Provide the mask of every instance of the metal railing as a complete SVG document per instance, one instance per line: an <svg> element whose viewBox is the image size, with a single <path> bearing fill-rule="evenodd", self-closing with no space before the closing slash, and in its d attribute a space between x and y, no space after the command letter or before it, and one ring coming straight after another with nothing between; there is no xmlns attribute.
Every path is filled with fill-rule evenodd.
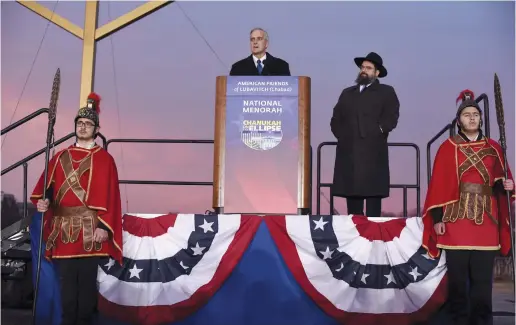
<svg viewBox="0 0 516 325"><path fill-rule="evenodd" d="M40 109L13 123L1 130L1 135L6 134L12 130L28 122L38 116L42 114L49 114L49 108L40 108ZM27 184L28 166L27 162L22 160L18 165L9 169L2 170L1 176L9 171L19 166L19 165L23 165L23 217L25 218L27 211ZM44 147L43 152L46 151Z"/></svg>
<svg viewBox="0 0 516 325"><path fill-rule="evenodd" d="M390 189L403 189L403 213L404 217L408 217L407 204L408 189L416 189L417 197L417 215L420 215L421 206L420 191L421 193L420 182L420 151L418 146L413 143L388 143L388 147L413 147L416 151L416 184L390 184ZM322 148L326 146L336 146L338 142L322 142L317 149L317 191L316 214L320 215L321 188L326 187L331 188L332 183L321 183L321 156ZM334 208L334 200L330 190L330 213L333 214Z"/></svg>
<svg viewBox="0 0 516 325"><path fill-rule="evenodd" d="M1 176L22 165L28 162L44 153L45 153L46 147L43 148L26 157L4 169L1 172ZM51 149L58 145L59 145L72 138L75 136L75 132L73 132L57 140L52 144Z"/></svg>
<svg viewBox="0 0 516 325"><path fill-rule="evenodd" d="M109 144L114 143L142 143L165 144L214 144L214 140L205 140L183 139L111 139L106 142L105 148L108 152ZM213 181L208 182L192 181L168 181L146 180L119 180L119 184L144 185L161 185L184 186L213 186ZM312 189L312 183L313 151L310 145L310 177L309 175L310 183L310 195L311 197ZM310 197L310 202L309 213L312 209L312 198Z"/></svg>
<svg viewBox="0 0 516 325"><path fill-rule="evenodd" d="M2 176L18 167L23 165L23 218L27 218L27 206L28 202L27 201L28 165L27 163L33 159L45 153L47 147L45 147L11 165L2 170L0 176ZM38 111L15 123L14 123L2 130L2 134L6 133L15 128L16 127L10 127L18 122L17 127L18 126L24 123L19 123L19 122L25 120L26 123L29 120L28 117L34 118L36 116L45 112L41 112L36 115L35 113L45 110L48 112L48 109L42 109ZM74 137L75 137L75 132L71 132L65 136L53 142L50 148L50 150L61 144ZM106 146L106 137L99 133L98 137L102 139L104 148Z"/></svg>
<svg viewBox="0 0 516 325"><path fill-rule="evenodd" d="M213 140L178 139L113 139L107 140L105 136L100 133L97 136L102 139L104 149L108 150L110 144L115 143L126 143L181 144L214 144ZM0 175L3 175L13 170L22 165L24 169L23 178L24 189L23 192L24 201L23 210L23 217L25 218L27 214L27 176L28 162L44 153L47 148L43 148L28 156L2 170ZM213 186L213 181L206 182L194 181L176 181L154 180L119 180L119 184L146 185L161 185L184 186ZM11 125L1 132L6 133L38 115L48 111L48 109L42 109ZM67 135L53 142L51 149L74 137L76 133L72 132ZM311 146L310 155L310 165L312 168L313 162L312 164L313 151ZM310 167L310 194L312 187L312 170ZM310 198L310 211L312 207L312 201Z"/></svg>
<svg viewBox="0 0 516 325"><path fill-rule="evenodd" d="M44 113L48 114L49 110L48 108L42 108L13 123L1 130L1 134L0 135L3 135L23 124Z"/></svg>
<svg viewBox="0 0 516 325"><path fill-rule="evenodd" d="M106 142L105 150L108 150L109 144L114 143L142 143L165 144L212 144L215 142L212 140L203 140L181 139L111 139ZM163 185L186 186L213 186L213 182L204 182L182 181L167 181L145 180L119 180L119 184L148 185Z"/></svg>
<svg viewBox="0 0 516 325"><path fill-rule="evenodd" d="M427 155L427 177L428 185L430 182L432 168L431 159L431 145L441 137L444 133L449 132L449 136L452 137L455 133L455 119L450 123L448 124L435 135L427 144L427 149L426 147Z"/></svg>
<svg viewBox="0 0 516 325"><path fill-rule="evenodd" d="M483 108L484 118L483 124L484 126L484 132L486 137L490 138L490 126L489 109L490 111L489 105L489 101L488 96L484 93L482 94L476 98L476 102L480 104L480 102L483 102L484 110Z"/></svg>

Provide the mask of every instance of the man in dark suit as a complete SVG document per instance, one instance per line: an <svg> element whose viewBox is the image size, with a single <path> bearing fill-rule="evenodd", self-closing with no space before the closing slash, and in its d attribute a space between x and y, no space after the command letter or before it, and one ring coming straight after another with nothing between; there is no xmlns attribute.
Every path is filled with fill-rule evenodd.
<svg viewBox="0 0 516 325"><path fill-rule="evenodd" d="M387 76L387 70L383 65L383 60L378 54L371 52L365 57L354 58L355 63L360 69L354 85L343 90L334 108L331 120L331 130L338 141L334 171L332 195L346 198L347 202L348 214L364 215L364 199L366 203L366 216L373 217L381 217L381 199L389 196L390 179L387 138L390 132L394 130L398 123L400 103L393 87L385 84L380 84L378 79Z"/></svg>
<svg viewBox="0 0 516 325"><path fill-rule="evenodd" d="M267 32L260 28L254 28L250 34L250 41L251 55L233 64L230 72L230 76L256 76L260 75L267 76L290 76L289 64L285 61L279 58L272 56L270 53L266 52L269 42L269 38Z"/></svg>

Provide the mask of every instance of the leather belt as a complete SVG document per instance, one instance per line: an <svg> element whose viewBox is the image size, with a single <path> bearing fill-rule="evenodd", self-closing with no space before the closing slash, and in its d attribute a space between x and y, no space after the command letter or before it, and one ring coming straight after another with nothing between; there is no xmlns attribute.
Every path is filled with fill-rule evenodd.
<svg viewBox="0 0 516 325"><path fill-rule="evenodd" d="M93 235L98 223L97 212L84 206L72 207L65 207L59 206L54 208L54 215L52 219L52 230L47 241L46 249L49 250L55 246L55 242L60 233L61 235L61 242L64 244L73 243L78 240L81 229L83 233L83 246L85 251L91 252L94 246L96 251L100 251L102 247L101 243L94 242Z"/></svg>

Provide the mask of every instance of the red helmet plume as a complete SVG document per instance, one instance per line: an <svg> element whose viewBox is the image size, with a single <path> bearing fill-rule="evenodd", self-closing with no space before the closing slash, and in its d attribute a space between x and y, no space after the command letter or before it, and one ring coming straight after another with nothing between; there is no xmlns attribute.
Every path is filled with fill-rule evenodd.
<svg viewBox="0 0 516 325"><path fill-rule="evenodd" d="M77 115L76 114L75 123L80 118L86 118L94 122L95 126L99 126L100 103L101 97L97 94L92 91L87 98L87 102L85 107L80 108Z"/></svg>
<svg viewBox="0 0 516 325"><path fill-rule="evenodd" d="M88 105L90 103L92 103L91 108L92 108L97 112L95 113L100 114L100 105L101 97L97 94L95 92L91 92L87 98Z"/></svg>
<svg viewBox="0 0 516 325"><path fill-rule="evenodd" d="M470 100L474 100L475 98L473 91L466 89L467 90L463 90L459 95L456 100L456 104L460 103L458 102L460 101L464 102L464 101L469 99Z"/></svg>

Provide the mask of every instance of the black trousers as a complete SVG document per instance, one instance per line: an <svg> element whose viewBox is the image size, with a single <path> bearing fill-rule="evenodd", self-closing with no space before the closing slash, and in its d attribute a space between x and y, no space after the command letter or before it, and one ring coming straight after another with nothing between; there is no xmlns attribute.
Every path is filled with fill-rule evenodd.
<svg viewBox="0 0 516 325"><path fill-rule="evenodd" d="M99 261L99 257L86 257L82 258L56 259L59 270L59 277L62 306L62 318L61 325L89 325L93 323L97 308L97 297L98 293L97 284L97 276Z"/></svg>
<svg viewBox="0 0 516 325"><path fill-rule="evenodd" d="M456 250L446 250L446 255L448 282L448 305L454 325L493 325L492 304L492 289L494 260L498 251Z"/></svg>
<svg viewBox="0 0 516 325"><path fill-rule="evenodd" d="M381 217L381 198L377 197L346 197L347 204L347 208L348 214L359 215L364 215L370 217ZM364 201L366 201L366 213L364 214Z"/></svg>

